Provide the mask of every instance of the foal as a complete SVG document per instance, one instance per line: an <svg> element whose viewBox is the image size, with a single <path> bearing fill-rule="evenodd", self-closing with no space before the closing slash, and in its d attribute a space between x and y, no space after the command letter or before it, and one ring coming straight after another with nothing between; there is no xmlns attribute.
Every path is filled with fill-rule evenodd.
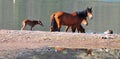
<svg viewBox="0 0 120 59"><path fill-rule="evenodd" d="M42 23L39 19L38 21L34 20L24 19L22 22L22 26L21 30L25 30L24 29L26 26L27 25L31 26L31 30L33 30L33 27L38 24L42 26L44 25Z"/></svg>

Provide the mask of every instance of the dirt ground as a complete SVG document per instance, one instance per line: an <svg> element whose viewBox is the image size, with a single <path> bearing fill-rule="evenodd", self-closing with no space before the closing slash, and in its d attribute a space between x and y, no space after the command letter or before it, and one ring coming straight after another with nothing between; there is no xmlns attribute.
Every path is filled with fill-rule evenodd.
<svg viewBox="0 0 120 59"><path fill-rule="evenodd" d="M61 54L65 55L64 54L66 54L69 53L69 56L67 57L67 56L66 57L64 56L64 57L62 57L62 59L66 59L67 58L68 59L68 57L73 53L74 55L73 58L71 57L69 59L77 59L77 57L78 57L78 59L84 59L84 58L86 59L85 57L79 57L79 56L76 57L75 55L76 55L76 52L78 56L78 54L81 55L78 52L80 52L80 49L87 49L87 48L91 48L91 49L96 50L96 49L100 49L100 48L108 48L109 49L119 49L114 51L114 53L112 51L113 55L115 55L115 56L109 58L120 58L120 57L118 57L118 56L120 56L120 53L117 55L117 57L115 57L116 55L114 54L117 51L118 52L119 51L120 52L119 48L120 49L120 35L119 34L87 34L85 33L84 35L83 33L70 33L70 32L68 32L66 33L66 32L45 32L45 31L28 31L28 30L23 30L22 32L21 30L0 30L0 59L40 59L42 57L42 58L47 59L47 57L50 57L51 56L51 52L50 51L52 51L52 57L51 58L48 58L48 59L56 59L55 57L60 57L60 58L57 58L57 59L61 59L60 54L62 56ZM56 49L54 47L66 48L66 50L61 52L55 53ZM79 49L79 51L77 50L77 52L76 51L74 51L71 53L68 52L70 49ZM88 58L96 58L96 56L93 57L88 57ZM99 57L97 56L97 59L100 58L100 56ZM43 52L43 51L47 51L47 52ZM104 52L105 56L106 56L105 52ZM101 58L104 59L105 57ZM42 52L39 52L39 51L42 51ZM85 53L82 54L85 55ZM34 53L32 53L34 51ZM45 57L47 55L47 57ZM28 56L30 57L28 58ZM49 50L49 53L48 50ZM102 53L101 54L102 55Z"/></svg>

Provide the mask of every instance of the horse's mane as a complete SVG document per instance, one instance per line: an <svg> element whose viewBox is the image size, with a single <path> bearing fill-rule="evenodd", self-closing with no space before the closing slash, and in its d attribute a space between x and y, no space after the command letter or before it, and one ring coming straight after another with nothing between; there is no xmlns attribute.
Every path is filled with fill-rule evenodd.
<svg viewBox="0 0 120 59"><path fill-rule="evenodd" d="M87 10L82 10L84 11L76 11L77 16L84 18L88 17L87 16Z"/></svg>

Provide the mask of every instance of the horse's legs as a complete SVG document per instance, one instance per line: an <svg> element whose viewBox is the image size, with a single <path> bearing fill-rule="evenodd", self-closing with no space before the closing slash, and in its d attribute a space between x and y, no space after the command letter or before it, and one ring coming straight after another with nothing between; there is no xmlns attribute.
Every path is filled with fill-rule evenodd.
<svg viewBox="0 0 120 59"><path fill-rule="evenodd" d="M62 24L58 23L58 31L60 32L61 25Z"/></svg>
<svg viewBox="0 0 120 59"><path fill-rule="evenodd" d="M53 30L53 26L50 27L50 32L54 31Z"/></svg>
<svg viewBox="0 0 120 59"><path fill-rule="evenodd" d="M66 26L65 31L66 32L67 32L70 26Z"/></svg>
<svg viewBox="0 0 120 59"><path fill-rule="evenodd" d="M34 26L31 26L31 31L32 31Z"/></svg>
<svg viewBox="0 0 120 59"><path fill-rule="evenodd" d="M78 25L76 25L76 27L79 34L79 32L80 26Z"/></svg>
<svg viewBox="0 0 120 59"><path fill-rule="evenodd" d="M75 25L71 26L71 31L74 33L76 29ZM65 32L67 32L70 26L66 26Z"/></svg>
<svg viewBox="0 0 120 59"><path fill-rule="evenodd" d="M74 33L76 30L76 26L74 25L72 26L71 27L71 31Z"/></svg>
<svg viewBox="0 0 120 59"><path fill-rule="evenodd" d="M85 29L80 25L79 28L80 26L79 30L81 33L85 33Z"/></svg>
<svg viewBox="0 0 120 59"><path fill-rule="evenodd" d="M25 28L27 24L25 23L23 23L22 26L21 30L25 30L23 29Z"/></svg>
<svg viewBox="0 0 120 59"><path fill-rule="evenodd" d="M32 28L31 26L31 30L32 32Z"/></svg>
<svg viewBox="0 0 120 59"><path fill-rule="evenodd" d="M58 30L60 33L61 23L59 18L56 18L57 28L58 26Z"/></svg>

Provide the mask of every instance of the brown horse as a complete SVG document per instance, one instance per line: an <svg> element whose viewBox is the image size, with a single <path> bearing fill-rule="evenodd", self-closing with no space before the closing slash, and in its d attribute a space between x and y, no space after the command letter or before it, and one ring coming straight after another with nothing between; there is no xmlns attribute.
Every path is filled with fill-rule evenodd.
<svg viewBox="0 0 120 59"><path fill-rule="evenodd" d="M72 29L77 28L78 31L82 26L81 25L80 27L81 23L85 25L87 25L86 17L92 18L92 8L88 8L80 12L76 12L69 14L71 13L68 13L60 11L56 12L51 15L50 20L51 24L50 31L60 31L61 25L65 25L68 26L69 29L70 25Z"/></svg>
<svg viewBox="0 0 120 59"><path fill-rule="evenodd" d="M78 19L82 20L81 24L86 25L88 25L86 18L87 17L82 17L82 16ZM71 31L74 32L75 32L76 28L75 26L66 26L65 31L66 33L68 31L69 27L71 27ZM78 26L80 27L78 31L79 32L80 30L81 33L85 33L85 29L81 26L83 25ZM77 12L73 12L72 15L77 16Z"/></svg>
<svg viewBox="0 0 120 59"><path fill-rule="evenodd" d="M42 22L39 20L38 21L34 20L24 19L22 22L22 26L21 30L23 30L26 26L27 25L31 26L31 31L33 27L38 24L43 26Z"/></svg>

